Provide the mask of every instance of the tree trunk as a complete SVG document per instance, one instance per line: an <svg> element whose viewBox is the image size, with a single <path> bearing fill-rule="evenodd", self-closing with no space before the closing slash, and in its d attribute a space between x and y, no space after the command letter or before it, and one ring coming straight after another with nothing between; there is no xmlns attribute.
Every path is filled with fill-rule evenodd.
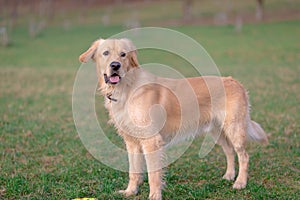
<svg viewBox="0 0 300 200"><path fill-rule="evenodd" d="M190 21L192 18L192 8L193 0L184 0L183 3L183 20L186 22Z"/></svg>
<svg viewBox="0 0 300 200"><path fill-rule="evenodd" d="M15 26L18 16L19 13L18 12L19 1L18 0L14 0L10 2L12 2L12 9L10 15L10 27L8 27L12 30Z"/></svg>
<svg viewBox="0 0 300 200"><path fill-rule="evenodd" d="M256 19L260 21L263 20L264 16L264 0L256 0Z"/></svg>

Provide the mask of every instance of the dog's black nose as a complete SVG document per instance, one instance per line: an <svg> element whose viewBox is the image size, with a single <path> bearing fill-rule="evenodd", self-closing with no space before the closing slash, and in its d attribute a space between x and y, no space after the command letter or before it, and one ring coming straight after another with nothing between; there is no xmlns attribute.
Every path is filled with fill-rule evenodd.
<svg viewBox="0 0 300 200"><path fill-rule="evenodd" d="M121 66L122 65L118 62L115 62L115 61L111 63L110 66L113 70L118 70Z"/></svg>

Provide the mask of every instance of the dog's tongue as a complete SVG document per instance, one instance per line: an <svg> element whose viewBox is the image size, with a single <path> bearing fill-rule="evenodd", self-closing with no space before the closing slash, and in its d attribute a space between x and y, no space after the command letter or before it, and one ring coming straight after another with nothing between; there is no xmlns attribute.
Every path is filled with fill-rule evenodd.
<svg viewBox="0 0 300 200"><path fill-rule="evenodd" d="M109 79L111 83L118 83L120 78L118 77L120 76L111 76Z"/></svg>

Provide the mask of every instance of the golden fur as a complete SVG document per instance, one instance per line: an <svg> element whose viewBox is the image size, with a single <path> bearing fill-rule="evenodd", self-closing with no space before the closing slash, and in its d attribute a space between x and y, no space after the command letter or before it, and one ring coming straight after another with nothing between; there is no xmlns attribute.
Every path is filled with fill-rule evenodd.
<svg viewBox="0 0 300 200"><path fill-rule="evenodd" d="M129 176L129 183L127 189L120 192L127 196L137 194L139 184L143 182L142 167L143 160L139 155L144 155L148 171L150 190L149 199L161 199L162 181L162 147L169 142L179 133L182 138L189 137L190 132L195 129L199 132L209 132L223 148L227 161L227 169L223 178L229 180L235 180L234 153L237 153L239 164L239 173L232 188L240 189L246 187L249 157L245 149L246 137L262 142L267 143L267 138L261 126L250 119L247 92L240 83L230 77L199 77L184 79L171 79L158 77L139 67L135 48L129 39L99 39L93 43L89 49L80 56L80 62L86 62L91 58L96 62L99 85L105 98L105 106L109 113L111 122L115 125L119 135L123 137L129 156L130 171ZM200 118L183 114L188 113L196 109L201 113ZM112 70L111 62L117 62L121 64L119 70ZM191 94L191 89L198 105L193 104ZM217 132L221 133L220 137ZM184 107L185 111L180 107Z"/></svg>

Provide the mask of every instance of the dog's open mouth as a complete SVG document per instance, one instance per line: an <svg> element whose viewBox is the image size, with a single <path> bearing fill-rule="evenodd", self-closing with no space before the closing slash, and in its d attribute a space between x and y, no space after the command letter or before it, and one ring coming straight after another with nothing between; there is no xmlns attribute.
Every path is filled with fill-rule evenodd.
<svg viewBox="0 0 300 200"><path fill-rule="evenodd" d="M106 83L115 84L119 83L121 78L117 73L113 73L109 78L105 73L104 75L105 81Z"/></svg>
<svg viewBox="0 0 300 200"><path fill-rule="evenodd" d="M112 84L115 84L119 82L120 80L120 76L117 74L112 74L109 79Z"/></svg>

